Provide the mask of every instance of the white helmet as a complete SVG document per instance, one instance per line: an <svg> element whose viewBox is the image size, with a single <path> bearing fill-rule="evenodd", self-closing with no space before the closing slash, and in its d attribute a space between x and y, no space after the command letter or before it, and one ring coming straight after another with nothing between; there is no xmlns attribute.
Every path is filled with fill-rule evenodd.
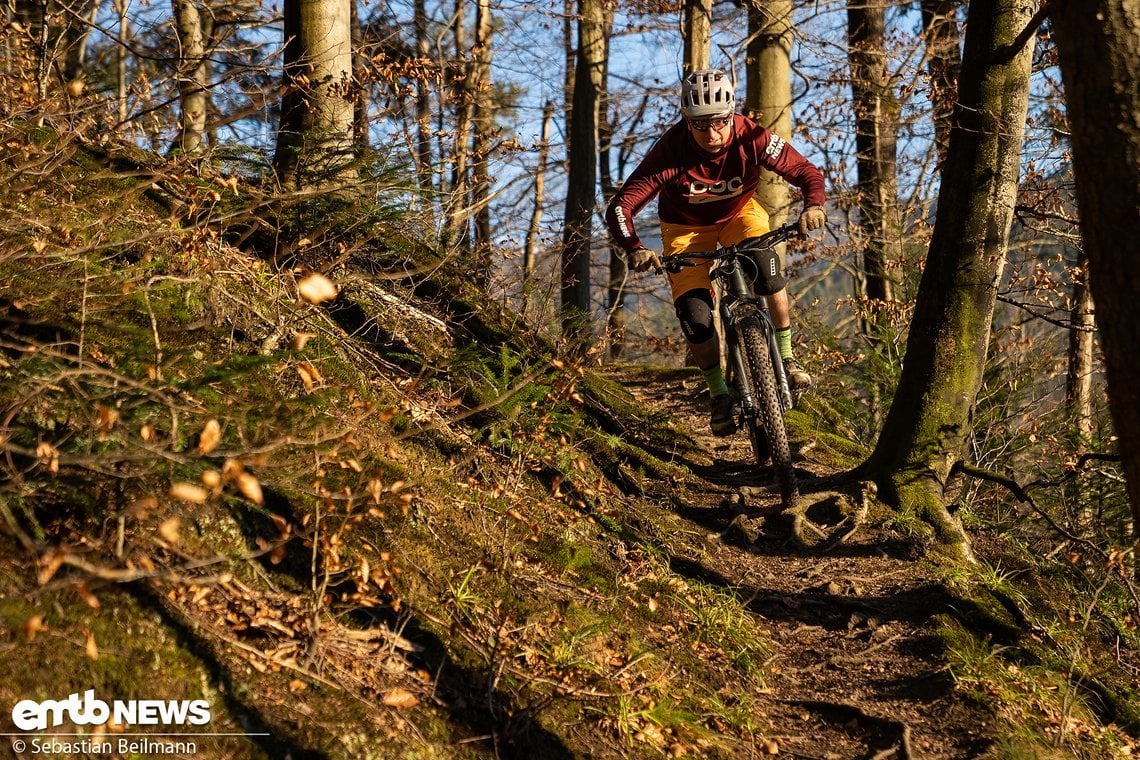
<svg viewBox="0 0 1140 760"><path fill-rule="evenodd" d="M692 72L684 80L681 87L682 113L685 118L690 119L709 117L726 116L734 112L735 108L734 86L726 73L720 70L711 69Z"/></svg>

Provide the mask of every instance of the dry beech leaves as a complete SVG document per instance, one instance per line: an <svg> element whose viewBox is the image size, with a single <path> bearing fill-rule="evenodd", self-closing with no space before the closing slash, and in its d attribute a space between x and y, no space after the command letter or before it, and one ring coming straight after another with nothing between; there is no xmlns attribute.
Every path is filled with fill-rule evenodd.
<svg viewBox="0 0 1140 760"><path fill-rule="evenodd" d="M319 273L312 273L299 280L297 286L299 295L304 300L312 304L319 304L336 298L339 292L335 283L325 276Z"/></svg>
<svg viewBox="0 0 1140 760"><path fill-rule="evenodd" d="M205 425L199 436L198 447L198 452L203 455L207 454L215 450L221 439L221 429L220 425L216 419L210 419Z"/></svg>

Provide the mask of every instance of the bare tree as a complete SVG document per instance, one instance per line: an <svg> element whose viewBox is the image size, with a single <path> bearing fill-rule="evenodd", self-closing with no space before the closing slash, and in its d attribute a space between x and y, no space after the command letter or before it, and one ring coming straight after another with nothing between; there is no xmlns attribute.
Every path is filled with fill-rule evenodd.
<svg viewBox="0 0 1140 760"><path fill-rule="evenodd" d="M901 232L898 211L896 144L901 103L893 91L893 78L885 46L886 6L861 0L848 0L848 41L855 123L856 163L857 170L856 201L859 211L859 238L856 242L862 249L862 293L869 302L870 315L864 321L864 333L874 340L882 335L883 306L893 301L893 288L889 271L890 263L898 260L901 247Z"/></svg>
<svg viewBox="0 0 1140 760"><path fill-rule="evenodd" d="M180 103L178 131L172 147L185 153L195 153L205 149L207 120L209 105L209 86L210 68L208 54L208 44L213 36L213 16L198 5L200 0L173 0L174 24L180 46L177 79Z"/></svg>
<svg viewBox="0 0 1140 760"><path fill-rule="evenodd" d="M569 171L563 230L561 281L561 304L564 335L581 342L587 336L591 306L591 286L590 277L592 222L596 206L598 127L600 94L603 88L605 50L605 13L602 0L579 0L578 39L570 120L568 155Z"/></svg>
<svg viewBox="0 0 1140 760"><path fill-rule="evenodd" d="M786 139L791 137L792 123L791 92L792 0L774 0L749 6L749 22L750 40L748 44L747 90L745 108L749 115L774 133ZM772 228L782 223L787 217L791 201L787 183L770 171L761 170L761 181L756 193L758 200L770 215Z"/></svg>
<svg viewBox="0 0 1140 760"><path fill-rule="evenodd" d="M473 131L472 138L472 181L471 204L474 215L474 249L477 280L483 288L487 286L491 269L491 211L490 207L491 185L489 164L494 130L495 109L491 76L492 58L492 16L490 0L476 0L475 34L470 89L474 102L472 114Z"/></svg>
<svg viewBox="0 0 1140 760"><path fill-rule="evenodd" d="M684 25L682 30L684 46L683 53L684 69L686 73L709 68L712 24L712 0L684 0Z"/></svg>
<svg viewBox="0 0 1140 760"><path fill-rule="evenodd" d="M1078 259L1077 269L1079 273L1072 285L1070 296L1071 302L1067 376L1066 381L1066 399L1070 414L1076 425L1080 442L1084 447L1089 444L1093 428L1092 388L1094 357L1094 332L1095 326L1093 301L1087 281L1088 259L1082 251Z"/></svg>
<svg viewBox="0 0 1140 760"><path fill-rule="evenodd" d="M465 249L470 246L468 198L470 185L469 179L470 147L469 136L474 106L474 94L471 87L472 66L467 57L467 40L466 17L464 0L456 0L453 27L456 72L449 89L455 103L455 136L453 141L451 183L448 202L448 230L455 244Z"/></svg>
<svg viewBox="0 0 1140 760"><path fill-rule="evenodd" d="M531 298L536 268L542 217L545 200L545 184L549 154L549 140L555 105L553 101L547 101L544 108L536 170L534 175L533 196L534 203L531 218L528 226L524 248L523 271L523 293L522 314L529 317L531 309Z"/></svg>
<svg viewBox="0 0 1140 760"><path fill-rule="evenodd" d="M431 132L431 92L428 80L422 76L417 79L415 99L416 139L414 157L420 191L425 192L434 188L431 165L433 156ZM430 42L428 38L428 19L424 0L414 0L414 30L416 50L421 59L427 60L430 52Z"/></svg>
<svg viewBox="0 0 1140 760"><path fill-rule="evenodd" d="M1140 528L1140 381L1140 368L1135 347L1140 344L1140 327L1135 318L1135 306L1140 300L1140 283L1131 275L1140 256L1140 243L1136 235L1140 197L1140 61L1135 52L1140 49L1140 3L1136 0L1052 0L1049 6L1068 106L1078 207L1092 293L1097 305L1097 319L1105 356L1109 404L1119 444L1133 515L1134 529Z"/></svg>
<svg viewBox="0 0 1140 760"><path fill-rule="evenodd" d="M10 0L7 4L10 9L11 19L18 22L26 34L35 58L37 94L41 100L46 99L53 83L57 87L82 80L85 75L81 52L91 27L82 21L91 13L92 0L74 0L70 2L55 0Z"/></svg>
<svg viewBox="0 0 1140 760"><path fill-rule="evenodd" d="M1022 141L1025 127L1035 30L1034 8L1019 0L973 0L970 5L959 93L937 207L937 220L920 283L900 383L875 449L859 471L879 483L880 493L890 502L921 517L932 528L939 547L952 558L969 559L973 556L963 529L946 502L947 487L956 466L964 458L974 407L981 384L999 280L1003 271L1018 182Z"/></svg>
<svg viewBox="0 0 1140 760"><path fill-rule="evenodd" d="M957 13L962 4L962 0L920 0L926 50L927 70L930 82L929 93L935 130L935 140L940 163L944 161L949 142L950 122L957 94L957 84L961 66L961 56L959 51L960 37Z"/></svg>

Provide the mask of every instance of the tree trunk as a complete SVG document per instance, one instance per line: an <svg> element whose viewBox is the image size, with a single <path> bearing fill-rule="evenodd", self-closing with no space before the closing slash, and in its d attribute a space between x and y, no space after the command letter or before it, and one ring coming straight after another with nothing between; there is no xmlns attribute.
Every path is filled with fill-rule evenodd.
<svg viewBox="0 0 1140 760"><path fill-rule="evenodd" d="M790 139L792 126L790 53L792 45L792 0L773 0L762 5L749 5L749 27L751 39L748 45L746 112L764 126L785 139ZM757 199L770 215L772 229L782 224L789 214L790 193L786 182L768 170L762 170L760 183L756 192Z"/></svg>
<svg viewBox="0 0 1140 760"><path fill-rule="evenodd" d="M1140 302L1140 280L1136 275L1136 263L1140 258L1140 241L1136 233L1140 196L1140 57L1140 2L1136 0L1051 0L1049 6L1068 106L1077 196L1085 254L1088 258L1090 282L1105 359L1109 402L1133 512L1134 529L1140 529L1140 357L1135 349L1140 343L1140 324L1135 317L1136 304Z"/></svg>
<svg viewBox="0 0 1140 760"><path fill-rule="evenodd" d="M1087 284L1088 257L1082 252L1078 260L1078 268L1082 273L1073 283L1070 297L1072 304L1070 315L1071 328L1069 334L1068 367L1066 386L1066 401L1071 418L1076 421L1078 445L1084 448L1090 444L1093 430L1092 417L1092 385L1094 346L1094 309L1091 294Z"/></svg>
<svg viewBox="0 0 1140 760"><path fill-rule="evenodd" d="M522 313L526 319L531 316L531 300L533 293L538 247L545 196L545 180L549 155L549 140L555 105L553 101L547 101L544 107L540 142L534 179L534 205L525 241L523 265L523 292Z"/></svg>
<svg viewBox="0 0 1140 760"><path fill-rule="evenodd" d="M628 265L623 251L611 241L609 252L607 294L605 303L607 316L606 337L609 348L609 356L615 360L625 356L625 331L626 319L624 299L625 288L628 278ZM613 157L614 135L618 117L616 111L611 117L608 84L608 47L604 58L606 69L602 77L603 87L600 100L599 135L599 173L603 202L607 204L617 191L618 185L613 173ZM607 11L605 22L607 43L612 24L612 13ZM706 61L700 68L708 66Z"/></svg>
<svg viewBox="0 0 1140 760"><path fill-rule="evenodd" d="M886 313L884 307L893 300L893 289L889 271L890 263L898 260L901 249L898 209L896 149L900 104L893 90L893 79L885 46L885 6L865 3L861 0L848 0L848 37L855 125L857 178L856 189L859 221L857 246L861 245L863 256L862 274L864 285L861 295L866 296L868 313L863 322L863 332L875 342L884 335Z"/></svg>
<svg viewBox="0 0 1140 760"><path fill-rule="evenodd" d="M473 122L472 169L472 205L474 213L474 258L476 281L484 290L490 282L492 266L491 253L491 226L490 203L491 186L489 164L494 127L495 108L492 96L493 84L491 80L492 52L492 20L490 0L477 0L471 91L474 102L472 116Z"/></svg>
<svg viewBox="0 0 1140 760"><path fill-rule="evenodd" d="M209 96L207 45L212 35L207 25L208 17L201 13L197 0L173 0L173 7L176 32L180 47L180 56L177 78L180 101L179 130L172 147L184 153L197 153L205 149Z"/></svg>
<svg viewBox="0 0 1140 760"><path fill-rule="evenodd" d="M570 121L568 154L569 168L567 197L564 217L561 280L561 302L563 333L584 350L589 333L591 306L590 276L592 225L596 202L598 118L605 49L604 12L602 0L579 0L578 40Z"/></svg>
<svg viewBox="0 0 1140 760"><path fill-rule="evenodd" d="M352 69L353 73L352 88L354 110L353 121L353 142L357 156L363 158L369 153L371 147L369 136L370 118L369 109L371 85L368 79L368 60L364 48L364 31L360 16L360 0L350 0L351 22Z"/></svg>
<svg viewBox="0 0 1140 760"><path fill-rule="evenodd" d="M949 142L952 115L957 97L957 85L961 67L961 56L959 50L960 36L957 15L961 0L921 0L923 31L926 49L927 69L930 79L929 96L935 132L935 142L939 158L939 165L944 163Z"/></svg>
<svg viewBox="0 0 1140 760"><path fill-rule="evenodd" d="M454 97L456 122L453 154L451 187L448 201L448 228L455 245L467 250L470 245L469 223L470 215L468 200L469 185L470 135L474 98L470 88L472 63L467 60L464 0L456 0L454 31L456 65L461 68L462 74L457 73L450 90Z"/></svg>
<svg viewBox="0 0 1140 760"><path fill-rule="evenodd" d="M963 460L977 394L981 385L997 291L1004 265L1018 182L1021 148L1027 111L1035 27L1030 25L1034 9L1020 0L973 0L970 5L959 95L937 206L938 215L920 284L899 386L875 449L860 471L876 481L885 500L929 523L941 550L952 558L973 559L967 536L946 505L946 487L956 464Z"/></svg>
<svg viewBox="0 0 1140 760"><path fill-rule="evenodd" d="M116 100L119 129L123 129L129 118L129 106L127 97L128 89L128 70L127 61L128 51L133 35L129 13L129 0L111 0L119 22L119 39L123 43L115 47L116 79Z"/></svg>
<svg viewBox="0 0 1140 760"><path fill-rule="evenodd" d="M683 56L685 73L707 69L710 63L712 11L712 0L684 0L684 22L683 33L684 43Z"/></svg>
<svg viewBox="0 0 1140 760"><path fill-rule="evenodd" d="M415 108L417 127L416 144L414 157L417 173L418 183L421 193L429 193L433 188L431 118L430 91L429 82L424 76L416 80ZM415 0L414 15L414 29L417 53L422 60L428 60L430 52L430 43L428 37L428 21L425 4L425 0Z"/></svg>
<svg viewBox="0 0 1140 760"><path fill-rule="evenodd" d="M353 157L353 125L351 23L350 0L285 0L283 13L285 38L283 76L285 88L275 159L275 169L283 186L293 188L306 187L345 180L355 176Z"/></svg>

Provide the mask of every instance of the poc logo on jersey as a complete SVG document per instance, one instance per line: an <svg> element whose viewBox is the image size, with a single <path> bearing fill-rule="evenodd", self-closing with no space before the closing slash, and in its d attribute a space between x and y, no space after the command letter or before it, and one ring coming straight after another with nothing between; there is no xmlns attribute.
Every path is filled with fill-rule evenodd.
<svg viewBox="0 0 1140 760"><path fill-rule="evenodd" d="M742 190L743 182L742 178L738 177L730 180L711 183L699 181L690 181L689 186L688 201L692 204L709 203L739 196Z"/></svg>

